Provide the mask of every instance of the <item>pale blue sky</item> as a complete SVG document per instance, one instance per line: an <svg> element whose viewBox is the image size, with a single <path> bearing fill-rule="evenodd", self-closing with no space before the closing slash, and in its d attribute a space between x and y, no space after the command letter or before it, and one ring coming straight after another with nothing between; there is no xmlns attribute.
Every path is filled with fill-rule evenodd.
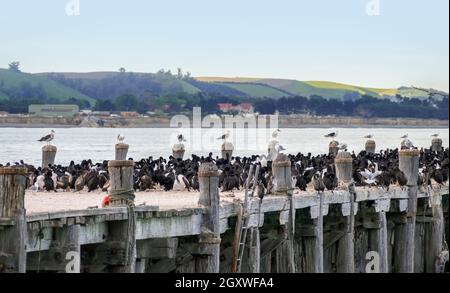
<svg viewBox="0 0 450 293"><path fill-rule="evenodd" d="M116 70L123 65L128 71L154 72L161 68L173 69L180 67L196 76L236 76L289 78L303 80L328 80L374 87L394 87L411 85L449 90L449 0L380 0L380 16L366 15L366 4L371 0L222 0L129 0L125 1L101 0L80 0L80 16L66 16L66 4L71 0L0 0L0 67L5 68L10 61L20 60L23 72L74 71L78 72Z"/></svg>

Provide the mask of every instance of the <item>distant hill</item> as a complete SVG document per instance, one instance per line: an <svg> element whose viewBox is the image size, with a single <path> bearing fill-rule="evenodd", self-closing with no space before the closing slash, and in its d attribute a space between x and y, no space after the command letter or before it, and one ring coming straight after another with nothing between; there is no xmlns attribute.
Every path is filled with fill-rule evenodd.
<svg viewBox="0 0 450 293"><path fill-rule="evenodd" d="M142 97L148 99L169 94L185 93L189 94L206 93L235 99L270 98L275 99L292 96L301 96L309 98L313 96L320 96L328 100L333 99L344 101L348 100L355 101L366 95L381 99L397 100L396 95L408 98L416 98L424 100L430 97L439 101L448 94L443 92L413 87L401 87L397 89L381 88L371 88L326 81L302 81L286 79L255 78L237 77L233 78L223 77L199 77L193 78L184 76L179 77L168 72L161 71L157 73L107 72L72 73L68 72L31 74L4 69L0 69L0 101L15 98L28 100L65 101L71 98L88 101L93 106L97 100L110 100L124 94L132 94L138 98Z"/></svg>
<svg viewBox="0 0 450 293"><path fill-rule="evenodd" d="M424 89L420 89L413 87L401 87L397 89L373 88L363 87L327 81L301 81L285 79L272 79L244 78L238 77L234 78L220 77L197 77L196 80L214 84L221 84L238 88L244 88L246 93L252 94L258 97L262 95L275 98L286 96L286 92L292 95L296 95L310 97L314 95L321 96L327 99L352 100L359 98L364 95L368 95L378 98L395 100L396 94L408 98L429 99L430 92L437 93L434 98L440 100L449 93L439 91ZM283 92L273 92L274 88ZM271 88L263 90L264 85Z"/></svg>
<svg viewBox="0 0 450 293"><path fill-rule="evenodd" d="M89 101L92 105L96 101L88 96L83 94L78 91L57 82L45 76L20 72L4 69L0 69L0 99L16 98L25 99L52 99L62 101L72 98Z"/></svg>

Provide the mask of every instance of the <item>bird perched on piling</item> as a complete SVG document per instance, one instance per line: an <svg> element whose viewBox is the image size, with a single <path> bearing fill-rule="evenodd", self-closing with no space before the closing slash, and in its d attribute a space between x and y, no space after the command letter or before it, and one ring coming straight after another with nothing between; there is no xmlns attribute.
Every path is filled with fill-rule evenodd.
<svg viewBox="0 0 450 293"><path fill-rule="evenodd" d="M225 134L217 138L217 140L224 140L228 139L230 135L230 131L228 130Z"/></svg>
<svg viewBox="0 0 450 293"><path fill-rule="evenodd" d="M280 129L276 129L272 134L272 137L275 139L277 139L281 131Z"/></svg>
<svg viewBox="0 0 450 293"><path fill-rule="evenodd" d="M125 139L125 136L120 134L118 134L117 139L118 144L119 143L123 143Z"/></svg>
<svg viewBox="0 0 450 293"><path fill-rule="evenodd" d="M337 137L338 135L338 131L337 131L330 133L324 136L324 137L333 139Z"/></svg>
<svg viewBox="0 0 450 293"><path fill-rule="evenodd" d="M401 148L406 149L410 149L414 148L414 144L413 143L410 139L406 138L403 142L403 147Z"/></svg>
<svg viewBox="0 0 450 293"><path fill-rule="evenodd" d="M50 134L47 135L38 140L40 142L47 142L48 145L54 138L55 136L55 131L53 130L51 130Z"/></svg>
<svg viewBox="0 0 450 293"><path fill-rule="evenodd" d="M346 151L348 146L346 146L348 145L344 143L340 143L338 146L338 150L341 151Z"/></svg>

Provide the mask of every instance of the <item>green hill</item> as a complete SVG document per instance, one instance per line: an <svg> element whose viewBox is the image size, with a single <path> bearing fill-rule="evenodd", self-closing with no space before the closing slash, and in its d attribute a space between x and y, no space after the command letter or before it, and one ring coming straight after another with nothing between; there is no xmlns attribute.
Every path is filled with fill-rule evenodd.
<svg viewBox="0 0 450 293"><path fill-rule="evenodd" d="M89 101L91 104L95 102L93 99L71 88L54 81L44 76L13 71L5 69L0 69L0 99L15 96L19 96L26 99L31 98L31 96L38 92L41 97L63 101L72 98Z"/></svg>
<svg viewBox="0 0 450 293"><path fill-rule="evenodd" d="M246 94L247 96L254 97L266 97L273 98L277 99L290 94L288 94L280 90L263 84L249 83L220 83L222 84L239 91Z"/></svg>
<svg viewBox="0 0 450 293"><path fill-rule="evenodd" d="M429 90L410 87L402 87L397 89L375 88L363 87L346 84L327 81L302 81L286 79L274 79L248 78L236 77L232 78L222 77L198 77L197 80L212 84L220 84L228 86L246 93L251 96L257 97L266 96L276 98L288 95L296 95L308 97L315 95L321 96L327 99L353 100L359 98L364 95L367 95L382 99L393 99L398 95L409 98L414 98L425 99L429 97ZM446 93L431 90L442 95L449 95ZM269 88L263 86L268 84Z"/></svg>

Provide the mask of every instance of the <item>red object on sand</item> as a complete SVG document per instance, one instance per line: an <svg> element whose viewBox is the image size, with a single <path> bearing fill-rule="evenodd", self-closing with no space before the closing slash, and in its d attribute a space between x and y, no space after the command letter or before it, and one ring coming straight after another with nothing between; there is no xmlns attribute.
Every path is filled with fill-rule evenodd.
<svg viewBox="0 0 450 293"><path fill-rule="evenodd" d="M105 196L102 202L102 206L104 207L109 206L110 202L110 198L107 194L107 196Z"/></svg>

